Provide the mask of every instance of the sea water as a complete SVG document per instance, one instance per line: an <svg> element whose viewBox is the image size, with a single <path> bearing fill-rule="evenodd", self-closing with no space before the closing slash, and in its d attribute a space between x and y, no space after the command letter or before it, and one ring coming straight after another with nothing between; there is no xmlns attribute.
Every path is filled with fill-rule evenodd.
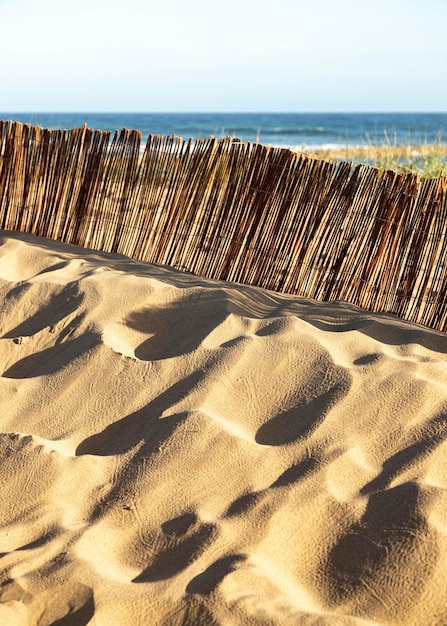
<svg viewBox="0 0 447 626"><path fill-rule="evenodd" d="M176 135L185 139L209 137L237 137L245 141L261 143L267 145L292 147L296 149L309 148L331 148L390 144L411 145L447 143L447 113L17 113L0 111L0 119L18 121L47 128L77 128L86 123L88 127L103 130L135 129L142 132L144 145L149 134Z"/></svg>

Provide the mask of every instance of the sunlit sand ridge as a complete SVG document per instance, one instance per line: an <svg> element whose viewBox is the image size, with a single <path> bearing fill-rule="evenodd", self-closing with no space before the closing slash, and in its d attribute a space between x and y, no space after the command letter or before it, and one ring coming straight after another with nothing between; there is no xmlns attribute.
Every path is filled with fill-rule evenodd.
<svg viewBox="0 0 447 626"><path fill-rule="evenodd" d="M0 625L91 624L95 626L153 625L415 624L438 625L447 623L446 569L447 565L447 336L385 315L371 314L344 303L321 303L204 278L26 235L2 232L0 242L1 337L0 428L2 495L0 502Z"/></svg>

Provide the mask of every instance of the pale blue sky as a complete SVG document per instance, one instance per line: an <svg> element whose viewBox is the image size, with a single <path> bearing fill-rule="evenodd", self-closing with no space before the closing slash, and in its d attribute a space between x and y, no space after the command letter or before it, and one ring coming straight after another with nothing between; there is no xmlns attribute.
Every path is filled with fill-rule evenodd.
<svg viewBox="0 0 447 626"><path fill-rule="evenodd" d="M210 0L94 0L0 0L1 39L0 111L140 111L144 112L181 111L213 112L272 111L314 112L333 111L447 111L447 1L441 0L224 0L219 4Z"/></svg>

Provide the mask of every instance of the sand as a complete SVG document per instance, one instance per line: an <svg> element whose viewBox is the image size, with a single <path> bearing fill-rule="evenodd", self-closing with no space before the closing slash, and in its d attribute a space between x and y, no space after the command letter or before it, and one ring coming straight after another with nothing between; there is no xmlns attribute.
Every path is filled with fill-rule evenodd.
<svg viewBox="0 0 447 626"><path fill-rule="evenodd" d="M40 625L151 626L166 625L284 625L447 624L447 335L342 303L321 303L240 285L209 280L181 272L23 234L0 231L1 350L0 407L0 467L2 486L0 505L0 625Z"/></svg>

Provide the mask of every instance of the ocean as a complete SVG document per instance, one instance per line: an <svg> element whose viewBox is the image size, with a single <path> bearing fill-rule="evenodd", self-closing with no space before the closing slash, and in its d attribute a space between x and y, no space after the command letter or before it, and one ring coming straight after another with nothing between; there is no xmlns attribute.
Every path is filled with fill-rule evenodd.
<svg viewBox="0 0 447 626"><path fill-rule="evenodd" d="M149 134L177 135L186 139L193 138L233 136L251 142L259 142L266 145L290 147L297 149L310 148L329 148L390 144L411 145L447 143L447 113L26 113L0 112L0 119L18 121L47 128L75 128L83 125L100 130L135 129L142 131L144 144Z"/></svg>

